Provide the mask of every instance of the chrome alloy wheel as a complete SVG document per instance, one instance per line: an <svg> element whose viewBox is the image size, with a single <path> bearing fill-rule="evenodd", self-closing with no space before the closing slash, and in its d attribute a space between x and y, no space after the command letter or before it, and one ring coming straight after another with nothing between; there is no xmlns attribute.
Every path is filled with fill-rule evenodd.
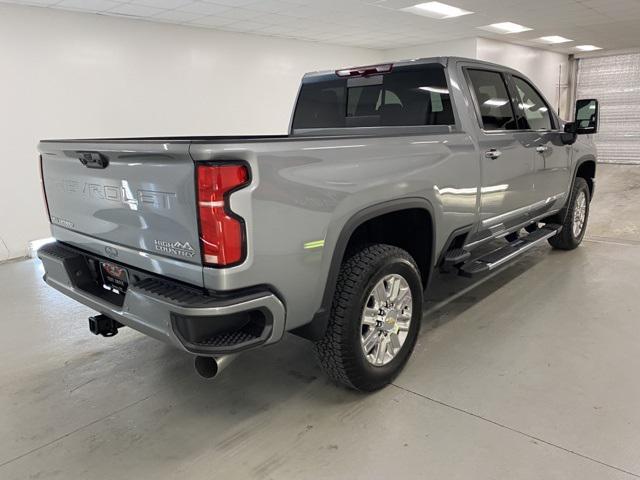
<svg viewBox="0 0 640 480"><path fill-rule="evenodd" d="M374 366L382 366L392 361L401 349L408 335L412 316L412 295L408 282L401 275L391 274L386 276L377 283L367 297L361 319L361 343L367 361Z"/></svg>
<svg viewBox="0 0 640 480"><path fill-rule="evenodd" d="M576 199L573 211L572 232L575 239L579 238L583 230L586 218L587 201L586 197L586 193L584 191L580 191Z"/></svg>

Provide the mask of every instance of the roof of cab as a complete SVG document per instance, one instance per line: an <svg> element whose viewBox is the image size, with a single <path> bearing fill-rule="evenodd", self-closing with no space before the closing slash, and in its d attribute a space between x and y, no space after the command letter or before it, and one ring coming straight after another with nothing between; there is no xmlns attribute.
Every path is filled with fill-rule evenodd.
<svg viewBox="0 0 640 480"><path fill-rule="evenodd" d="M371 64L371 66L380 65L387 65L391 64L395 67L402 67L414 65L418 65L439 64L445 67L451 62L458 62L471 63L480 65L488 66L505 71L520 73L506 66L471 58L451 56L440 56L438 57L432 57L409 59L395 61L383 62L376 64ZM306 73L302 80L313 80L317 81L321 78L331 77L335 76L336 71L343 69L360 68L365 66L354 66L350 67L339 68L335 70L326 70Z"/></svg>

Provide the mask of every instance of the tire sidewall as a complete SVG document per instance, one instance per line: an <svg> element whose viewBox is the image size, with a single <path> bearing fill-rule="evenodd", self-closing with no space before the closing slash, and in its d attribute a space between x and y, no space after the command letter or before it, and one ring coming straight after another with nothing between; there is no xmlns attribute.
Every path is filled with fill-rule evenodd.
<svg viewBox="0 0 640 480"><path fill-rule="evenodd" d="M374 268L373 272L365 283L351 309L349 316L350 320L350 329L348 337L349 349L355 353L354 360L358 366L357 371L362 372L363 380L374 389L388 383L399 373L411 354L416 343L421 324L423 295L420 277L414 264L407 259L397 256L384 257ZM406 339L396 357L385 365L379 366L372 365L366 358L361 343L361 316L365 305L372 289L381 279L390 274L397 274L402 276L408 283L412 296L412 316L409 331Z"/></svg>
<svg viewBox="0 0 640 480"><path fill-rule="evenodd" d="M576 246L580 244L585 236L590 210L590 194L588 186L584 180L580 178L578 178L575 185L571 207L567 220L567 224L565 228L569 228L569 234L573 244ZM585 216L583 225L580 234L576 237L573 232L573 222L574 212L577 200L579 197L581 192L584 192L586 204L585 207Z"/></svg>

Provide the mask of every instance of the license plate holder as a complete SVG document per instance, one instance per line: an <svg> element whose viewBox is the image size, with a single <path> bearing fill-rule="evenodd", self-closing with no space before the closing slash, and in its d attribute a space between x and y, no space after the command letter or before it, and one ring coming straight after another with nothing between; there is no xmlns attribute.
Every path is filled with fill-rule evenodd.
<svg viewBox="0 0 640 480"><path fill-rule="evenodd" d="M118 265L108 262L100 262L100 273L102 278L103 288L107 290L115 293L124 295L126 292L129 284L128 273L126 269Z"/></svg>

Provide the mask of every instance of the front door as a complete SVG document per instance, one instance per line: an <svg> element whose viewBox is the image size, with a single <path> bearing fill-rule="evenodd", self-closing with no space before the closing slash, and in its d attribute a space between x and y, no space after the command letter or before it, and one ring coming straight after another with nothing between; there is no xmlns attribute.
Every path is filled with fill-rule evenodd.
<svg viewBox="0 0 640 480"><path fill-rule="evenodd" d="M571 160L571 147L562 143L560 124L557 118L552 113L551 108L534 86L526 80L515 75L511 77L517 98L517 108L522 130L527 132L528 142L534 146L535 152L534 158L536 175L534 185L534 190L539 207L535 213L543 214L547 210L559 208L565 203L571 174L570 170Z"/></svg>

